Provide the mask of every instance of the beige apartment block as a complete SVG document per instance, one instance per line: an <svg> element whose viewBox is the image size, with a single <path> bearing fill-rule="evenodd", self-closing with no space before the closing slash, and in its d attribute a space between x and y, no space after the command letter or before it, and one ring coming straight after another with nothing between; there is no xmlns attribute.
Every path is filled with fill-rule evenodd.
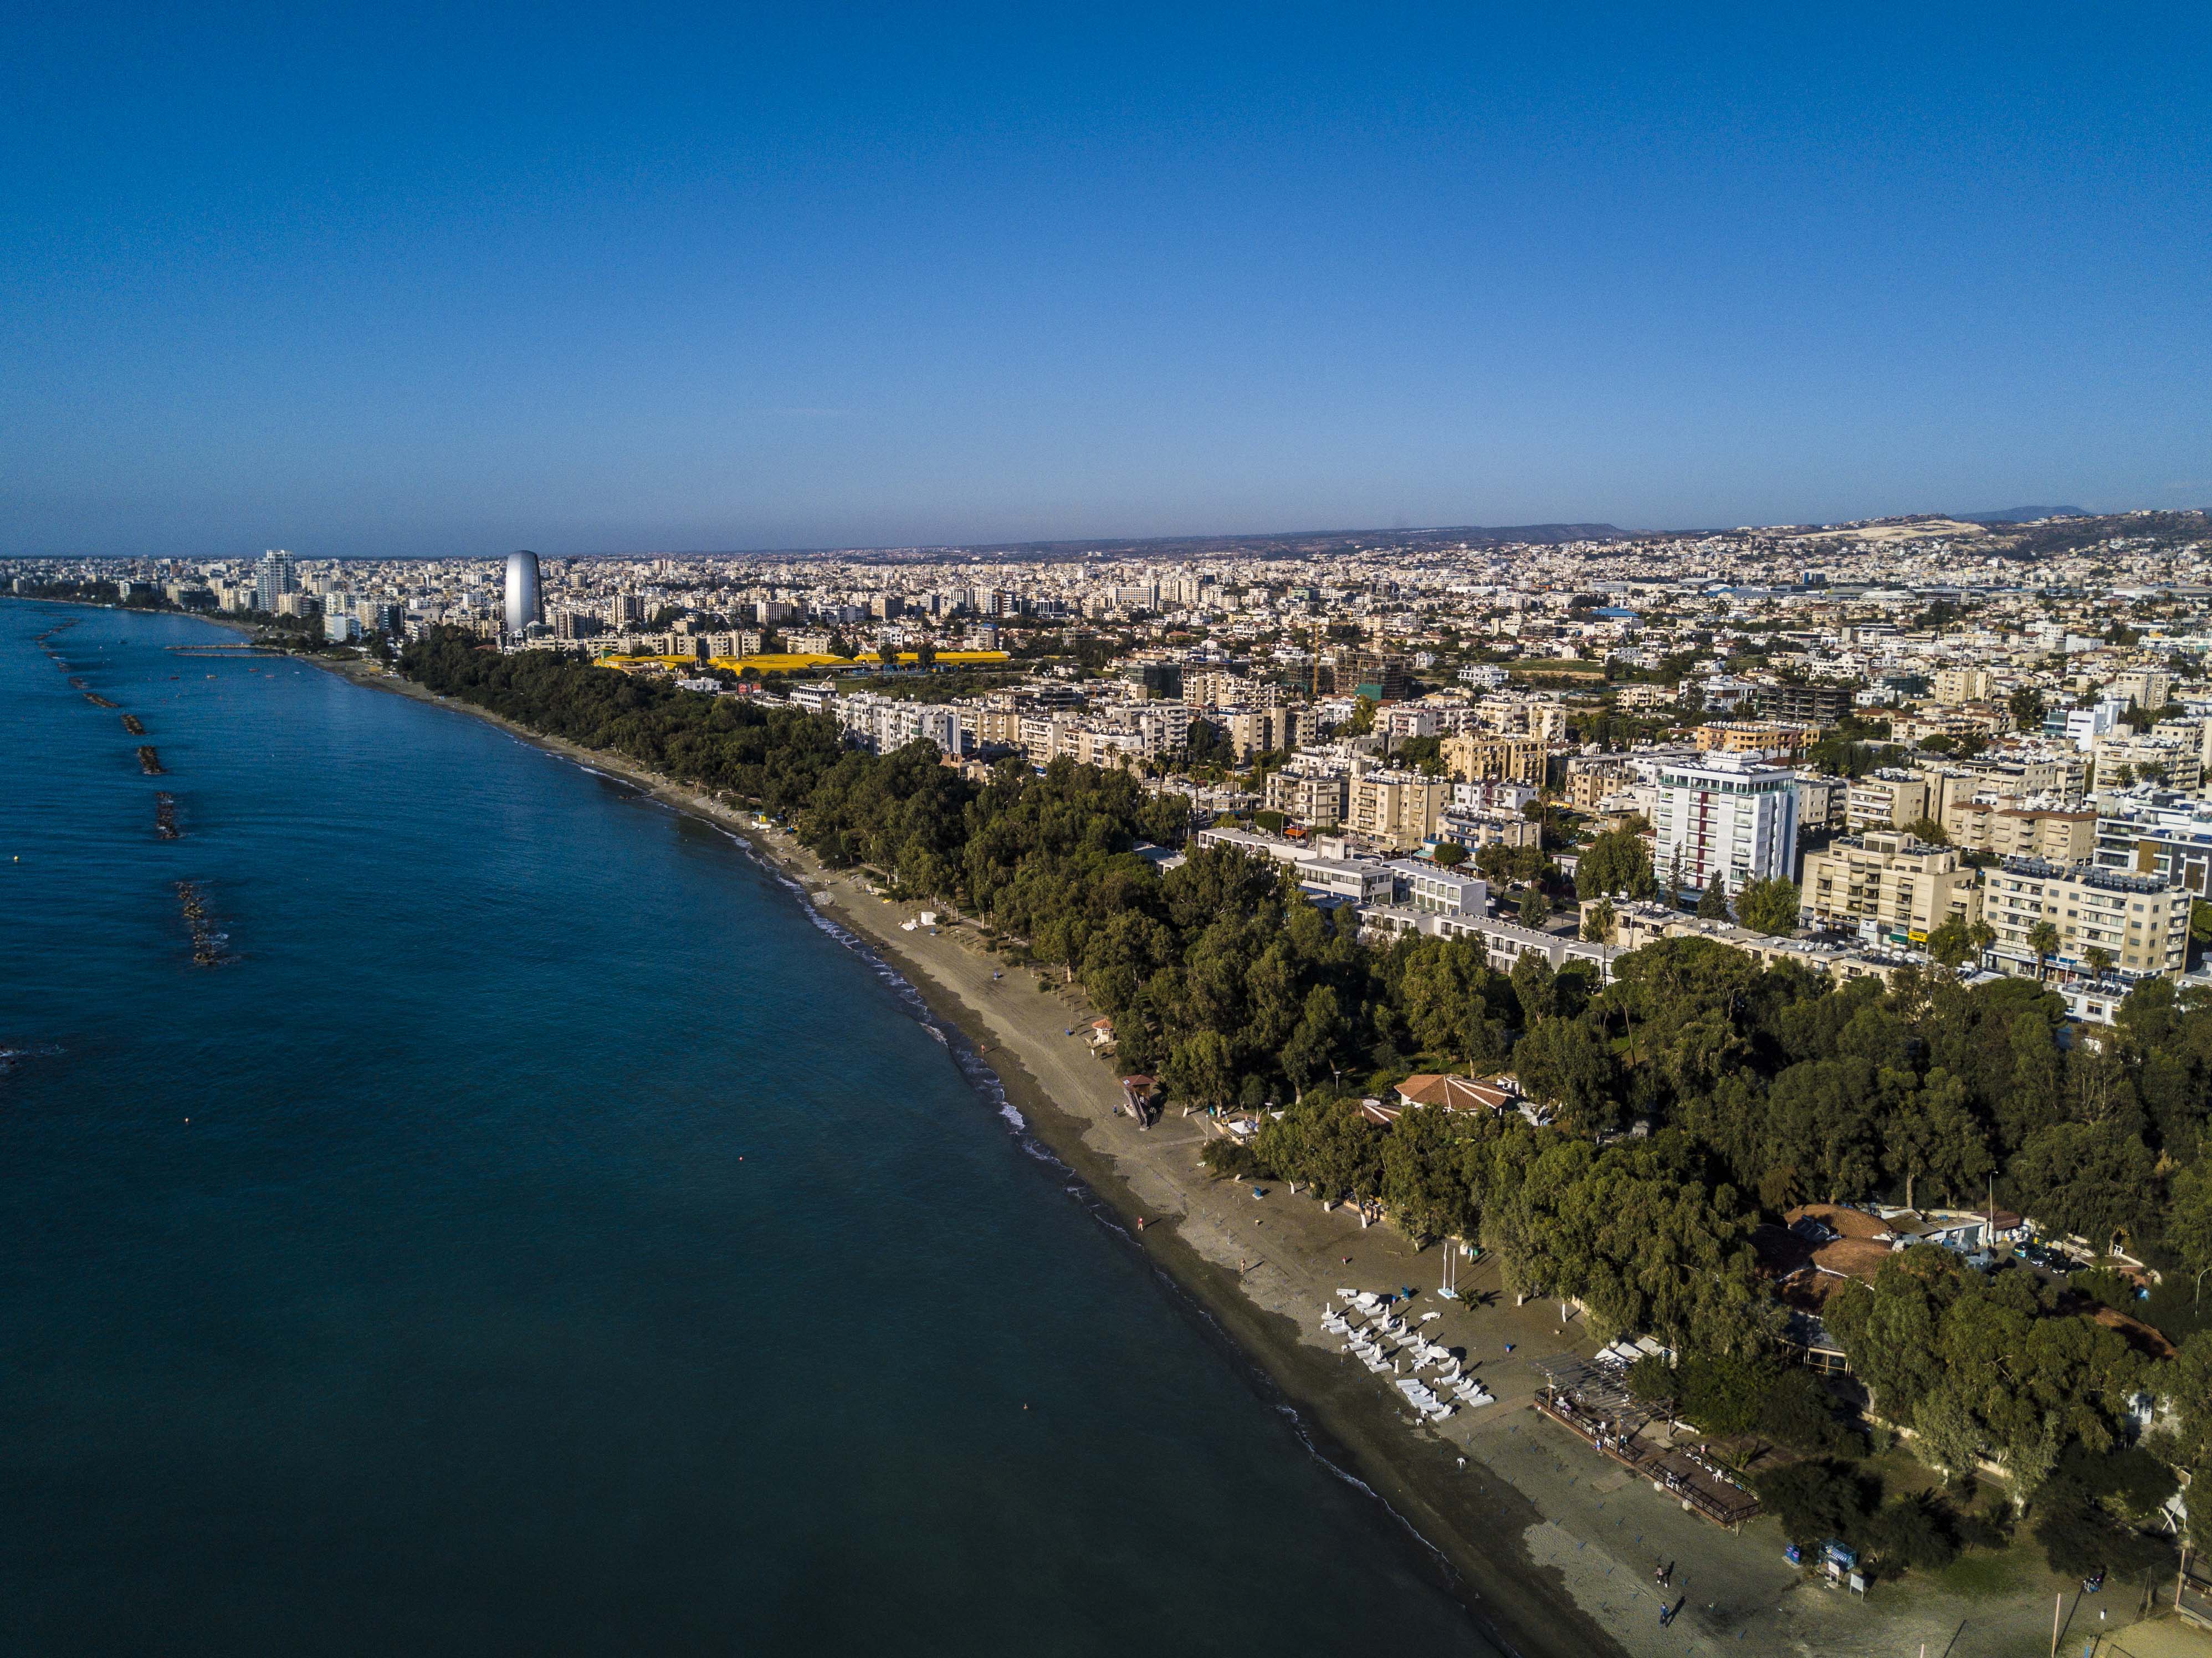
<svg viewBox="0 0 2212 1658"><path fill-rule="evenodd" d="M1408 772L1388 770L1370 773L1348 781L1345 827L1404 850L1414 849L1435 835L1449 787L1444 780Z"/></svg>
<svg viewBox="0 0 2212 1658"><path fill-rule="evenodd" d="M1125 769L1141 774L1145 753L1145 740L1139 733L1085 727L1076 730L1061 750L1072 754L1078 764L1096 766L1103 769Z"/></svg>
<svg viewBox="0 0 2212 1658"><path fill-rule="evenodd" d="M1441 758L1453 779L1465 781L1510 781L1541 787L1545 780L1548 745L1540 738L1459 735L1444 739L1440 745Z"/></svg>
<svg viewBox="0 0 2212 1658"><path fill-rule="evenodd" d="M1348 780L1342 774L1306 775L1287 770L1268 774L1265 785L1266 807L1313 829L1334 829L1343 823L1347 800Z"/></svg>
<svg viewBox="0 0 2212 1658"><path fill-rule="evenodd" d="M1517 815L1501 811L1448 811L1440 821L1440 835L1477 852L1493 844L1510 847L1538 847L1541 845L1541 824Z"/></svg>
<svg viewBox="0 0 2212 1658"><path fill-rule="evenodd" d="M1945 777L1943 805L1985 791L1996 796L2025 797L2045 794L2069 800L2082 794L2086 780L2086 758L2070 746L1980 756L1969 759L1949 758L1917 766L1916 769Z"/></svg>
<svg viewBox="0 0 2212 1658"><path fill-rule="evenodd" d="M972 735L979 746L994 748L1019 747L1022 744L1022 714L1012 707L986 705L963 710L963 725L973 716Z"/></svg>
<svg viewBox="0 0 2212 1658"><path fill-rule="evenodd" d="M1768 754L1794 756L1802 754L1819 738L1818 727L1778 721L1716 721L1697 727L1692 734L1696 747L1702 752Z"/></svg>
<svg viewBox="0 0 2212 1658"><path fill-rule="evenodd" d="M1972 923L1978 915L1979 900L1975 870L1962 868L1957 850L1931 846L1895 830L1875 830L1857 838L1842 838L1806 859L1802 890L1802 908L1821 926L1857 927L1871 923L1885 936L1899 942L1923 943L1930 932L1954 914Z"/></svg>
<svg viewBox="0 0 2212 1658"><path fill-rule="evenodd" d="M1073 756L1074 750L1073 736L1079 720L1072 714L1024 714L1019 719L1019 744L1029 763L1042 769L1063 754Z"/></svg>
<svg viewBox="0 0 2212 1658"><path fill-rule="evenodd" d="M2014 972L2033 974L2039 968L2028 933L2039 922L2049 921L2057 932L2060 947L2044 966L2077 970L2090 947L2106 950L2124 980L2160 975L2177 979L2185 972L2192 894L2160 879L2080 865L2069 867L2033 859L2014 859L1982 872L1982 916L1997 933L1995 952Z"/></svg>
<svg viewBox="0 0 2212 1658"><path fill-rule="evenodd" d="M2136 706L2154 711L2172 701L2174 678L2170 672L2158 670L2142 669L2125 671L2117 676L2110 686L2112 692L2130 701Z"/></svg>
<svg viewBox="0 0 2212 1658"><path fill-rule="evenodd" d="M1528 736L1546 741L1564 740L1566 735L1566 709L1563 704L1550 699L1527 697L1506 699L1484 699L1473 711L1484 729L1493 735Z"/></svg>
<svg viewBox="0 0 2212 1658"><path fill-rule="evenodd" d="M2092 859L2096 847L2096 817L2094 813L2006 806L2001 804L1957 799L1945 808L1942 823L1953 845L1963 851L1993 853L2000 857L2025 856L2069 865Z"/></svg>
<svg viewBox="0 0 2212 1658"><path fill-rule="evenodd" d="M2002 703L1982 702L1947 706L1930 701L1911 713L1894 715L1891 720L1892 736L1896 741L1917 744L1935 736L1955 738L1991 738L2009 729L2011 722L2008 708Z"/></svg>
<svg viewBox="0 0 2212 1658"><path fill-rule="evenodd" d="M1905 828L1929 815L1929 803L1935 793L1927 776L1889 768L1852 780L1846 798L1846 826L1854 829L1870 828Z"/></svg>
<svg viewBox="0 0 2212 1658"><path fill-rule="evenodd" d="M2155 780L2185 793L2197 793L2203 780L2203 746L2151 735L2138 736L2125 728L2095 738L2093 750L2096 780L2100 789L2133 781Z"/></svg>
<svg viewBox="0 0 2212 1658"><path fill-rule="evenodd" d="M1209 717L1225 732L1238 762L1247 762L1256 753L1288 751L1297 747L1304 736L1310 735L1308 710L1285 706L1218 708Z"/></svg>
<svg viewBox="0 0 2212 1658"><path fill-rule="evenodd" d="M1626 760L1616 756L1576 756L1567 762L1565 783L1566 803L1577 811L1595 811L1605 799L1624 788L1634 776L1633 768Z"/></svg>
<svg viewBox="0 0 2212 1658"><path fill-rule="evenodd" d="M1937 702L1952 706L1988 700L1992 693L1992 675L1984 668L1954 666L1940 670L1932 678L1932 695Z"/></svg>

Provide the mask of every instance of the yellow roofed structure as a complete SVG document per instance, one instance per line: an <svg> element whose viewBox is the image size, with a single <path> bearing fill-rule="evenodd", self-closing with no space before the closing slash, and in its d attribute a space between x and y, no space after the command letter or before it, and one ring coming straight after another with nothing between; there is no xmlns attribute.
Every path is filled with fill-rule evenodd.
<svg viewBox="0 0 2212 1658"><path fill-rule="evenodd" d="M739 657L706 658L706 665L741 673L749 667L763 673L838 672L880 666L878 659L872 656L848 659L824 653L766 653ZM656 669L673 671L700 667L700 659L683 656L634 656L610 655L598 659L596 665L628 671ZM936 653L935 664L945 666L974 666L1002 664L1012 660L1010 653L1001 651L948 651ZM899 653L896 659L900 665L913 665L919 660L916 653Z"/></svg>

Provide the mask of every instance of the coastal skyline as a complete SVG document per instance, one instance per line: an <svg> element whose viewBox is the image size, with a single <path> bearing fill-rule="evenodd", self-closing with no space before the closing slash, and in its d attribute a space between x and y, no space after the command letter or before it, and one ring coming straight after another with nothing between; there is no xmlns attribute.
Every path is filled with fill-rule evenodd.
<svg viewBox="0 0 2212 1658"><path fill-rule="evenodd" d="M63 1653L169 1601L216 1652L241 1627L382 1629L381 1646L471 1650L470 1619L634 1648L662 1610L763 1650L821 1650L828 1622L913 1650L950 1625L978 1650L1154 1639L1165 1592L1218 1607L1218 1535L1237 1540L1245 1630L1431 1625L1448 1643L1547 1655L1646 1651L1655 1616L1692 1658L1951 1645L1960 1658L2002 1658L2106 1611L2212 1623L2212 1580L2174 1557L2186 1475L2212 1473L2212 1336L2191 1289L2211 1267L2212 517L2190 511L1644 538L1255 543L1231 555L718 558L0 560L15 789L0 805L20 926L0 962L0 1133L33 1212L0 1266L31 1358L8 1378L12 1460L85 1497L20 1539L0 1641ZM779 1285L836 1284L836 1307L792 1320ZM1006 1229L1042 1203L1060 1240L1040 1252ZM180 1484L251 1527L167 1511Z"/></svg>
<svg viewBox="0 0 2212 1658"><path fill-rule="evenodd" d="M1297 525L1604 521L1638 529L1817 521L2059 501L2096 510L2199 504L2212 493L2196 364L2212 349L2212 308L2187 228L2204 208L2205 17L2184 9L2009 17L2001 33L1938 14L1783 16L1279 12L1264 27L1223 15L1000 15L478 14L431 21L365 9L192 17L111 5L21 23L5 73L19 135L1 167L11 353L0 380L6 555L192 554L289 545L321 556L890 545L1268 531Z"/></svg>
<svg viewBox="0 0 2212 1658"><path fill-rule="evenodd" d="M204 1654L1336 1652L1384 1637L1474 1658L2212 1655L2212 12L2199 9L1273 7L227 7L93 0L11 18L0 64L0 1158L13 1208L0 1232L0 1652Z"/></svg>

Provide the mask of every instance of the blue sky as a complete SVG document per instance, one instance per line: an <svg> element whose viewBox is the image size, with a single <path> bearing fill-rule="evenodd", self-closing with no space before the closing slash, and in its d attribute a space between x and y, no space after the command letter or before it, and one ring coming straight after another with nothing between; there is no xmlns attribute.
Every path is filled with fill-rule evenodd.
<svg viewBox="0 0 2212 1658"><path fill-rule="evenodd" d="M2094 507L2210 503L2212 14L2204 8L1115 7L124 8L92 4L15 9L0 56L0 552L404 554L810 546L1559 519L1684 527L2064 501Z"/></svg>

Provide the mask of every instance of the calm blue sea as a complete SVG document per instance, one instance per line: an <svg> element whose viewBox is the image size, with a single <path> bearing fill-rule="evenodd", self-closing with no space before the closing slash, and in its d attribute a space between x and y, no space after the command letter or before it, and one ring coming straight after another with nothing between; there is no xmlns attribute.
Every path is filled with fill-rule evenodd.
<svg viewBox="0 0 2212 1658"><path fill-rule="evenodd" d="M234 638L195 622L0 602L0 1651L35 1654L1109 1653L1486 1649L1378 1505L1335 1476L976 1083L901 986L812 920L784 884L725 835L477 722L283 661L198 660L166 649ZM173 884L196 879L234 960L196 969ZM70 673L147 723L141 740L67 683ZM155 795L173 794L181 839L155 838ZM74 616L55 665L33 636ZM168 776L140 774L138 741L156 744Z"/></svg>

